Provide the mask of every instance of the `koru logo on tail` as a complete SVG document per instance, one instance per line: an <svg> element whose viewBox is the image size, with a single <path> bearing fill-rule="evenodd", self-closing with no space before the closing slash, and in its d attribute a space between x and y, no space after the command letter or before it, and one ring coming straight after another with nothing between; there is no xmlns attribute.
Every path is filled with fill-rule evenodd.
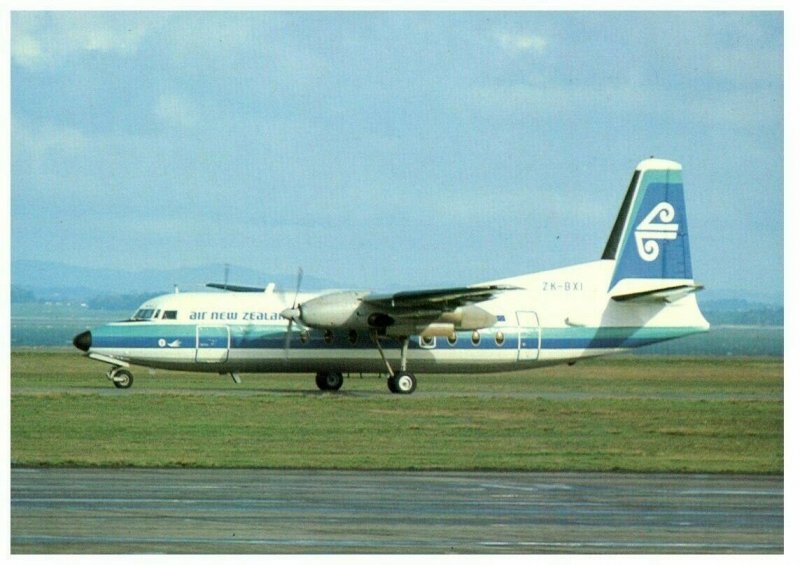
<svg viewBox="0 0 800 565"><path fill-rule="evenodd" d="M650 262L656 260L660 252L659 240L673 240L677 238L678 232L678 224L671 223L675 216L674 206L667 202L661 202L654 207L637 227L635 231L635 239L638 253L641 259Z"/></svg>

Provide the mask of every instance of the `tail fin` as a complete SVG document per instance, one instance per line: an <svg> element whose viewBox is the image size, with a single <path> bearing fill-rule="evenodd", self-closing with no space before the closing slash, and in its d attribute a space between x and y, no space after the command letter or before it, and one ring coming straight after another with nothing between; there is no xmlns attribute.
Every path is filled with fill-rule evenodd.
<svg viewBox="0 0 800 565"><path fill-rule="evenodd" d="M647 159L638 164L601 259L616 261L609 288L614 299L621 300L656 298L660 300L669 300L671 295L681 296L700 288L693 280L683 188L681 165L675 162L658 159Z"/></svg>

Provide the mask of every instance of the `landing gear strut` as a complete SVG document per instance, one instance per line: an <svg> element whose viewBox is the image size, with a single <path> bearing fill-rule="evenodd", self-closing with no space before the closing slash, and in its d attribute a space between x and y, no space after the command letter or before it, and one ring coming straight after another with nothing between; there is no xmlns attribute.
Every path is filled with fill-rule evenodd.
<svg viewBox="0 0 800 565"><path fill-rule="evenodd" d="M403 394L411 394L416 390L417 384L417 380L414 374L407 370L407 361L409 341L409 336L404 336L399 338L401 343L401 351L400 368L399 372L395 372L386 358L383 348L380 342L380 338L375 331L373 337L382 358L387 368L389 375L387 384L389 389L392 393Z"/></svg>

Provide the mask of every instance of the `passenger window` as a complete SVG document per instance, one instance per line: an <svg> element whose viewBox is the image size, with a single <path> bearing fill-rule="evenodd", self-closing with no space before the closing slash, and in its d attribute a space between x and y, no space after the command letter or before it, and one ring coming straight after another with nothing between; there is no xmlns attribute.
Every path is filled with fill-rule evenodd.
<svg viewBox="0 0 800 565"><path fill-rule="evenodd" d="M481 336L479 332L476 330L477 331L473 331L471 338L472 343L475 347L479 345L481 340Z"/></svg>

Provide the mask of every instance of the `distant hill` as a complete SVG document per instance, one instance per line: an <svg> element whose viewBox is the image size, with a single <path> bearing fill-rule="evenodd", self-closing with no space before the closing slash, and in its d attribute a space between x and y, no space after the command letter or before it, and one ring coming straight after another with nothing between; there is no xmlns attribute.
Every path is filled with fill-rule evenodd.
<svg viewBox="0 0 800 565"><path fill-rule="evenodd" d="M172 292L176 286L183 291L194 291L204 289L207 282L225 282L226 265L222 264L212 264L186 268L166 269L152 269L133 271L114 269L102 269L82 267L53 262L18 260L11 263L12 302L33 301L73 301L86 302L99 296L137 295L146 294L150 296ZM275 282L278 288L294 289L296 282L296 273L277 274L271 275L244 267L229 265L229 283L234 284L265 287L269 282ZM303 281L303 290L315 290L340 286L333 281L306 275Z"/></svg>
<svg viewBox="0 0 800 565"><path fill-rule="evenodd" d="M709 300L701 305L701 310L708 321L714 326L727 325L752 326L784 326L784 310L783 306L753 302L742 299Z"/></svg>

